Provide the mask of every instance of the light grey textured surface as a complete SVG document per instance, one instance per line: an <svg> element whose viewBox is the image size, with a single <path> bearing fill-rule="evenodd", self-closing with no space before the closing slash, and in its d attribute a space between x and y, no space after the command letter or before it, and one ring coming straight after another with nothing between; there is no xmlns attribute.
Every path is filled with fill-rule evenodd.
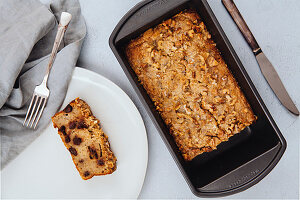
<svg viewBox="0 0 300 200"><path fill-rule="evenodd" d="M155 128L113 54L108 46L108 39L114 27L125 13L140 0L113 0L109 1L89 0L81 0L82 12L85 18L87 26L87 35L79 58L78 65L99 73L110 79L123 89L132 99L141 113L147 129L149 145L149 161L147 173L140 198L196 198L191 192L179 171ZM299 195L299 146L300 118L292 115L281 105L262 76L255 58L247 44L222 4L220 0L209 0L209 3L242 62L269 110L288 143L287 151L273 171L260 182L251 188L241 193L226 198L244 199L254 198L273 199L277 198L284 199L292 198L297 199ZM286 0L238 0L236 4L261 47L275 67L287 89L299 109L300 107L300 65L300 29L299 25L300 17L300 0Z"/></svg>

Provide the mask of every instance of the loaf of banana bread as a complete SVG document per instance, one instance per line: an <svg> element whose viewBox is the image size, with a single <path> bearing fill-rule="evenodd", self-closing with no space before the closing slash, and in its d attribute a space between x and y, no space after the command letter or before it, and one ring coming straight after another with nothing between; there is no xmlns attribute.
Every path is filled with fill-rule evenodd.
<svg viewBox="0 0 300 200"><path fill-rule="evenodd" d="M166 124L169 127L170 133L174 138L185 160L190 161L196 156L204 152L208 152L216 149L217 145L234 135L253 123L256 118L245 97L221 56L205 25L196 12L192 10L186 10L148 30L139 37L129 42L126 48L126 54L129 62Z"/></svg>
<svg viewBox="0 0 300 200"><path fill-rule="evenodd" d="M79 98L77 98L69 103L64 110L60 111L52 117L52 121L55 128L58 128L58 132L64 144L71 154L73 161L83 180L89 179L96 175L112 174L116 169L116 158L110 148L108 138L101 129L100 122L92 113L88 104Z"/></svg>

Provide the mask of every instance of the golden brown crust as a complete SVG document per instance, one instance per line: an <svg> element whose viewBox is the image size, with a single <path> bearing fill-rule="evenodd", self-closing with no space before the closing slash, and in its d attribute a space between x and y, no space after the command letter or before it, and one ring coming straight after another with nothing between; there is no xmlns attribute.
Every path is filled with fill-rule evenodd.
<svg viewBox="0 0 300 200"><path fill-rule="evenodd" d="M186 160L191 160L196 156L202 153L216 149L217 145L244 129L255 121L255 117L245 97L221 56L204 24L197 13L191 10L188 10L180 13L143 33L141 36L131 41L126 48L126 52L129 63L137 75L141 83L155 104L157 109L163 118L183 155Z"/></svg>
<svg viewBox="0 0 300 200"><path fill-rule="evenodd" d="M109 146L108 138L101 129L100 122L96 117L94 117L87 103L77 97L76 99L70 102L65 109L55 114L52 118L54 128L58 128L58 132L65 146L69 151L73 161L82 179L86 180L98 175L104 175L113 173L116 169L116 159Z"/></svg>

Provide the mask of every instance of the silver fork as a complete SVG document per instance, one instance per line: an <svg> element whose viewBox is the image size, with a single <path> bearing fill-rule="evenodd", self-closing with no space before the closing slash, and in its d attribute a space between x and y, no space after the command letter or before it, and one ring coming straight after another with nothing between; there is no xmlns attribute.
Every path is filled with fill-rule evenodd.
<svg viewBox="0 0 300 200"><path fill-rule="evenodd" d="M42 82L40 85L36 86L28 109L26 115L23 125L24 126L31 128L33 127L35 129L39 121L44 109L48 99L50 93L48 88L47 87L47 82L50 70L52 66L56 56L58 49L72 16L71 15L71 14L66 12L62 12L60 20L58 27L58 29L53 47L46 72Z"/></svg>

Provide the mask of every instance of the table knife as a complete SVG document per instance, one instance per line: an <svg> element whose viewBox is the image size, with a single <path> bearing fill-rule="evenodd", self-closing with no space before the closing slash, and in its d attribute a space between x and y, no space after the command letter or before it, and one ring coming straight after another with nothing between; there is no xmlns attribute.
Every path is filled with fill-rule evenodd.
<svg viewBox="0 0 300 200"><path fill-rule="evenodd" d="M263 52L257 42L247 25L236 6L232 0L222 0L222 2L233 19L245 38L247 42L251 48L256 58L262 72L265 78L275 94L283 105L292 113L299 116L299 112L297 108L290 97L283 84L280 78L275 69Z"/></svg>

